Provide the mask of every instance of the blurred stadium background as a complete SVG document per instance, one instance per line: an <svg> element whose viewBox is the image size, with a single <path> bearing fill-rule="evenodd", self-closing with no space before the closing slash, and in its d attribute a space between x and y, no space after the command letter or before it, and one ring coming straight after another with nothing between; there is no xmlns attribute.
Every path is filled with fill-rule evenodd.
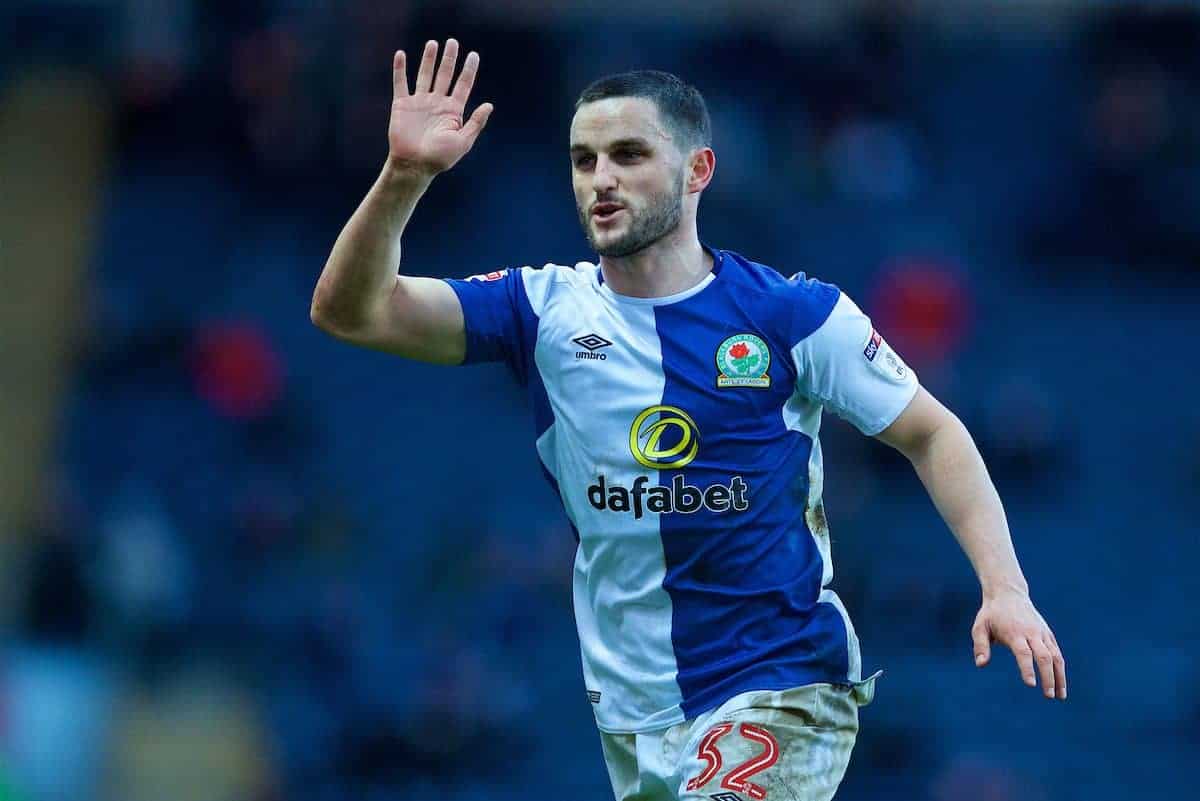
<svg viewBox="0 0 1200 801"><path fill-rule="evenodd" d="M1007 651L985 672L972 667L968 632L978 597L971 571L904 462L830 417L825 438L838 587L859 627L867 666L886 668L839 800L1038 801L1194 798L1200 742L1200 622L1196 605L1200 460L1196 327L1200 300L1200 10L1177 2L750 2L382 2L375 0L3 0L0 10L0 800L265 801L414 798L583 801L611 799L580 672L568 583L574 541L535 463L528 410L501 368L432 368L346 347L309 325L309 296L336 233L369 185L385 156L390 52L453 35L483 57L474 103L492 100L497 112L476 148L422 200L405 240L404 272L446 277L590 257L573 210L565 140L574 96L594 77L639 66L674 70L703 90L714 119L718 171L700 209L702 239L790 272L801 269L843 286L974 431L1002 493L1034 598L1057 631L1070 665L1070 701L1051 704L1021 685Z"/></svg>

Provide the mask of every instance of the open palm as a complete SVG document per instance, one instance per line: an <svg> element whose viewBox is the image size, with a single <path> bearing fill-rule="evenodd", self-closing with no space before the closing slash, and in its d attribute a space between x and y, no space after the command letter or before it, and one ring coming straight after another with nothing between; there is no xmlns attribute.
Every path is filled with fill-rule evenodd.
<svg viewBox="0 0 1200 801"><path fill-rule="evenodd" d="M435 74L438 50L438 43L431 40L425 45L413 90L409 91L404 50L396 52L393 63L393 100L389 125L389 157L393 164L432 175L449 169L468 152L482 131L493 109L489 102L479 105L464 123L463 114L478 71L479 55L473 51L466 56L460 76L454 81L459 45L455 39L448 39Z"/></svg>

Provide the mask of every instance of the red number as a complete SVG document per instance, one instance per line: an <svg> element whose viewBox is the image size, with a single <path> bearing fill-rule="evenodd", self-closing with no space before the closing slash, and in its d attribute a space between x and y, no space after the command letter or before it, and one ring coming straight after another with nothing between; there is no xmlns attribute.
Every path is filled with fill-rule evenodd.
<svg viewBox="0 0 1200 801"><path fill-rule="evenodd" d="M706 733L699 746L698 757L707 763L703 771L697 776L688 781L687 787L689 791L696 790L709 782L719 771L722 765L722 759L720 753L716 748L716 742L733 728L733 723L727 723L716 726Z"/></svg>
<svg viewBox="0 0 1200 801"><path fill-rule="evenodd" d="M780 752L778 742L767 730L751 724L742 724L738 731L744 738L765 746L762 753L732 769L721 783L722 788L744 793L757 801L762 801L766 796L766 789L747 780L752 776L774 765L778 760ZM693 791L702 787L714 778L722 766L722 758L716 747L718 740L732 730L733 723L726 723L717 726L706 733L699 746L698 758L707 763L703 771L687 783L687 791Z"/></svg>
<svg viewBox="0 0 1200 801"><path fill-rule="evenodd" d="M739 731L745 738L764 745L763 753L732 770L722 782L722 787L745 793L753 799L764 799L766 795L765 788L747 781L749 777L770 767L776 763L779 757L779 747L775 738L766 730L750 724L742 724Z"/></svg>

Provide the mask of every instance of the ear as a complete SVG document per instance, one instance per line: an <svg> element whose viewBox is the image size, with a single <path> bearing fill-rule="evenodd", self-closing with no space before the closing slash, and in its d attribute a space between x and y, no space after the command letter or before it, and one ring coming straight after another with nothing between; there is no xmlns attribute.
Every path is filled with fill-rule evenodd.
<svg viewBox="0 0 1200 801"><path fill-rule="evenodd" d="M685 189L686 193L691 194L703 191L712 180L715 169L715 154L711 147L704 147L692 152L685 167L685 174L686 178Z"/></svg>

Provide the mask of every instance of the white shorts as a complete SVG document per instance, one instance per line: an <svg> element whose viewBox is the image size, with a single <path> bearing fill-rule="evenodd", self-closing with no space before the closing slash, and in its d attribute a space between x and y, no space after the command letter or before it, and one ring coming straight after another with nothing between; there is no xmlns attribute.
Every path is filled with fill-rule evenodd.
<svg viewBox="0 0 1200 801"><path fill-rule="evenodd" d="M600 733L603 750L616 801L830 801L845 773L858 730L858 708L871 702L878 673L855 685L812 684L781 691L754 691L737 695L711 711L665 729L639 734Z"/></svg>

